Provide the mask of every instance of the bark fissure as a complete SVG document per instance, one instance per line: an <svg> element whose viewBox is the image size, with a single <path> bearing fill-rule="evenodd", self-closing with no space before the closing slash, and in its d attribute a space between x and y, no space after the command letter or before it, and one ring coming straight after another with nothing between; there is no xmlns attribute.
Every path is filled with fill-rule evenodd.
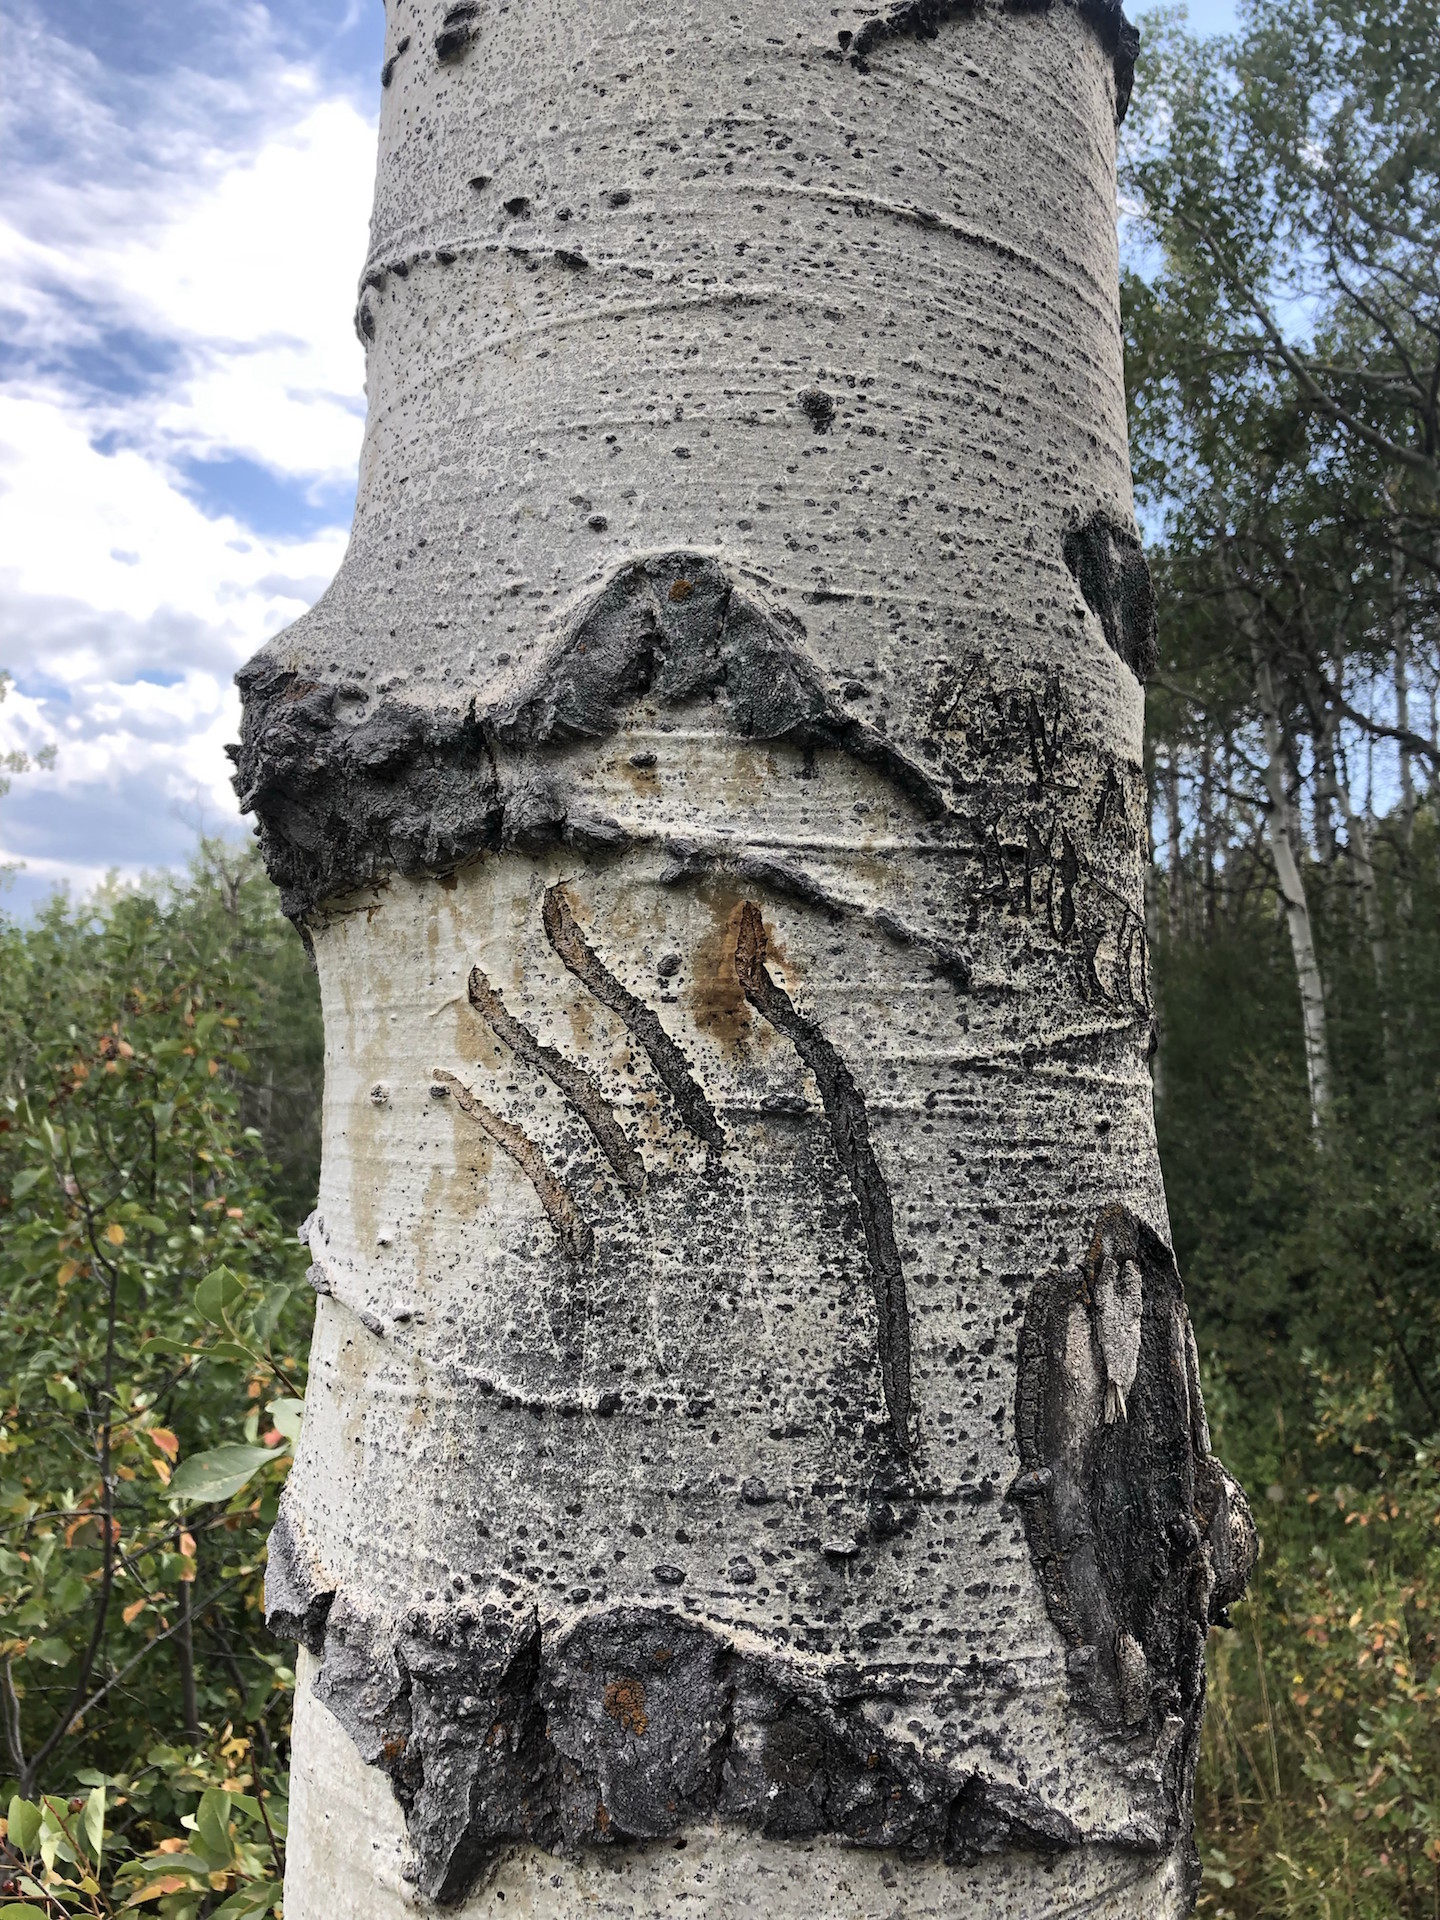
<svg viewBox="0 0 1440 1920"><path fill-rule="evenodd" d="M584 1122L621 1183L630 1192L640 1192L645 1185L645 1173L642 1158L626 1136L603 1092L590 1074L542 1041L507 1010L501 996L477 965L470 972L467 989L470 1004L496 1035L520 1060L547 1078L560 1092Z"/></svg>
<svg viewBox="0 0 1440 1920"><path fill-rule="evenodd" d="M712 1148L724 1147L724 1134L711 1103L695 1079L681 1049L663 1027L657 1014L623 985L583 937L564 887L558 884L546 891L543 904L543 923L550 945L565 966L599 1002L618 1016L643 1049L688 1129Z"/></svg>
<svg viewBox="0 0 1440 1920"><path fill-rule="evenodd" d="M821 883L793 861L764 853L739 851L722 843L701 843L695 839L668 837L660 843L671 856L659 879L666 887L706 875L727 874L766 888L772 894L818 908L833 920L872 926L888 943L926 953L939 972L961 993L970 991L973 973L968 956L958 944L912 924L896 912L847 899Z"/></svg>
<svg viewBox="0 0 1440 1920"><path fill-rule="evenodd" d="M445 1088L457 1107L515 1162L532 1186L565 1251L577 1260L587 1258L594 1249L593 1229L580 1212L568 1188L549 1167L539 1149L519 1127L501 1117L449 1071L434 1068L430 1077L436 1086Z"/></svg>
<svg viewBox="0 0 1440 1920"><path fill-rule="evenodd" d="M829 1123L833 1145L858 1207L866 1242L869 1276L877 1311L878 1347L883 1390L894 1436L902 1452L912 1447L911 1334L904 1271L896 1241L890 1191L871 1143L865 1099L838 1052L816 1023L802 1015L766 967L767 940L761 912L751 901L743 904L735 958L735 973L751 1006L790 1041L816 1079Z"/></svg>

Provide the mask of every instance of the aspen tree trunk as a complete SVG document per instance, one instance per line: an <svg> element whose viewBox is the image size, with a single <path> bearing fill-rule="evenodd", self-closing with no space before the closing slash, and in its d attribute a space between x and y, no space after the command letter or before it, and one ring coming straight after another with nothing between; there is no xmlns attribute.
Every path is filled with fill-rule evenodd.
<svg viewBox="0 0 1440 1920"><path fill-rule="evenodd" d="M1301 1004L1307 1076L1312 1124L1320 1129L1330 1103L1330 1068L1324 988L1317 955L1307 894L1296 851L1297 836L1293 810L1287 786L1284 743L1270 663L1257 653L1255 660L1255 675L1266 757L1265 776L1270 805L1265 823L1292 952Z"/></svg>
<svg viewBox="0 0 1440 1920"><path fill-rule="evenodd" d="M806 0L430 8L391 0L373 243L359 306L371 405L352 546L326 599L247 667L238 782L287 905L314 943L328 1034L323 1176L309 1237L318 1310L304 1437L270 1552L270 1621L301 1642L287 1920L374 1920L444 1903L471 1915L1168 1915L1188 1910L1195 1882L1189 1816L1207 1627L1242 1590L1255 1545L1244 1501L1211 1454L1156 1158L1148 1083L1141 679L1153 656L1153 602L1132 519L1117 304L1114 155L1134 36L1105 0L1035 9L817 7Z"/></svg>
<svg viewBox="0 0 1440 1920"><path fill-rule="evenodd" d="M1168 937L1174 943L1188 926L1183 860L1178 757L1173 744L1168 746L1163 776L1166 817L1167 866L1166 873L1166 912Z"/></svg>

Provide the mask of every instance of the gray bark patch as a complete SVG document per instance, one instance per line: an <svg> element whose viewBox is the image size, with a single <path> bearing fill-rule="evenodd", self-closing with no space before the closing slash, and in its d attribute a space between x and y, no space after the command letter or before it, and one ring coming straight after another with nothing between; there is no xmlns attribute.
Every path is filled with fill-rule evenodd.
<svg viewBox="0 0 1440 1920"><path fill-rule="evenodd" d="M443 1905L462 1901L509 1843L528 1842L555 1854L658 1838L717 1816L784 1840L836 1834L851 1844L963 1861L1012 1847L1047 1853L1081 1843L1073 1826L1024 1789L953 1775L877 1725L859 1699L727 1640L705 1625L662 1607L612 1609L561 1627L477 1603L415 1609L387 1639L360 1613L341 1604L332 1616L316 1691L369 1763L385 1770L405 1813L419 1891Z"/></svg>
<svg viewBox="0 0 1440 1920"><path fill-rule="evenodd" d="M1191 1334L1172 1253L1144 1223L1119 1206L1105 1210L1082 1265L1043 1277L1030 1295L1020 1347L1016 1423L1022 1469L1010 1493L1023 1509L1027 1536L1050 1616L1067 1642L1072 1701L1107 1727L1157 1736L1168 1722L1179 1730L1178 1754L1192 1754L1203 1698L1205 1632L1243 1592L1257 1553L1256 1534L1241 1490L1210 1453Z"/></svg>
<svg viewBox="0 0 1440 1920"><path fill-rule="evenodd" d="M336 1596L334 1585L327 1583L283 1506L269 1538L265 1582L266 1622L279 1637L296 1641L316 1655L322 1651L328 1619Z"/></svg>

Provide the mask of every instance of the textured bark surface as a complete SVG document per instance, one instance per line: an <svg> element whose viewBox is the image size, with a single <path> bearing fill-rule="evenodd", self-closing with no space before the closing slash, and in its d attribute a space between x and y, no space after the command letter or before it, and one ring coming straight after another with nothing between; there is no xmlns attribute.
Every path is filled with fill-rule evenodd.
<svg viewBox="0 0 1440 1920"><path fill-rule="evenodd" d="M360 302L372 403L352 550L326 600L249 666L237 778L287 902L315 943L328 1045L322 1199L308 1230L319 1309L304 1439L271 1552L270 1617L314 1655L299 1717L287 1911L300 1920L438 1901L482 1913L1182 1913L1190 1897L1189 1806L1205 1628L1240 1587L1254 1543L1241 1498L1210 1455L1167 1229L1150 1109L1140 678L1153 655L1153 607L1131 516L1117 306L1113 127L1134 46L1109 8L818 10L806 4L425 8L392 4L373 247Z"/></svg>

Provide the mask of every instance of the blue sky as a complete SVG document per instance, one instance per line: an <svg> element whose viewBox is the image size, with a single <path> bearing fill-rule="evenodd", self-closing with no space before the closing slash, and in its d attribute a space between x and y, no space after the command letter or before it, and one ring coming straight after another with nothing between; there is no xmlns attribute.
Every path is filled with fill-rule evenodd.
<svg viewBox="0 0 1440 1920"><path fill-rule="evenodd" d="M222 746L237 733L234 668L317 598L343 555L364 415L363 361L350 324L369 208L384 17L380 0L0 0L0 56L8 99L0 146L7 201L0 219L0 663L16 680L0 711L0 750L56 747L55 767L20 777L0 804L0 862L23 862L0 902L22 911L59 882L84 891L116 869L123 877L185 860L199 830L241 832ZM1189 18L1203 32L1234 25L1232 0L1193 0Z"/></svg>

